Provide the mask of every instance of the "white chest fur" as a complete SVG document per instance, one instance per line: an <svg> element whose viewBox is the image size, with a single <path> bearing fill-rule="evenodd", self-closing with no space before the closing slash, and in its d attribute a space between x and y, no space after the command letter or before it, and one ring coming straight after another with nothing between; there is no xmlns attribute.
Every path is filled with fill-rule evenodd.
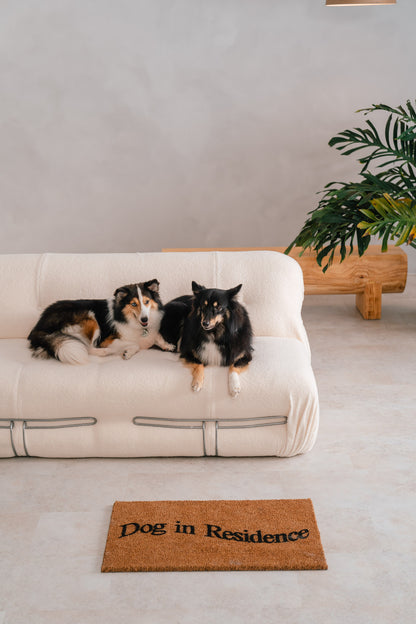
<svg viewBox="0 0 416 624"><path fill-rule="evenodd" d="M143 328L138 324L132 322L124 323L115 323L121 340L127 342L140 345L140 349L147 349L154 345L158 334L163 313L157 310L152 310L149 316L149 324L147 328Z"/></svg>
<svg viewBox="0 0 416 624"><path fill-rule="evenodd" d="M202 363L206 365L222 366L222 355L220 351L213 338L209 337L209 340L203 344L199 350L198 354L200 359Z"/></svg>

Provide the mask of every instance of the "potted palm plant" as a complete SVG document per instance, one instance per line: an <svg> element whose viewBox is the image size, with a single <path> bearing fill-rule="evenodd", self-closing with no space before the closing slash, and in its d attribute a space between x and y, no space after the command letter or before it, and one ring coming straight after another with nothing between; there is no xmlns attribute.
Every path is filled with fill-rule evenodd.
<svg viewBox="0 0 416 624"><path fill-rule="evenodd" d="M305 249L310 248L316 252L318 264L326 271L333 261L335 251L339 249L341 262L356 247L360 256L365 252L373 235L382 240L382 250L386 251L390 240L396 245L408 244L416 249L416 103L409 100L405 105L394 108L384 104L374 105L356 112L363 112L366 116L377 111L387 113L384 132L380 133L370 119L366 119L365 127L342 131L328 142L346 156L362 151L359 162L362 166L357 182L332 182L326 185L317 208L312 211L299 234L286 250L287 254L295 245ZM370 164L375 166L370 172Z"/></svg>

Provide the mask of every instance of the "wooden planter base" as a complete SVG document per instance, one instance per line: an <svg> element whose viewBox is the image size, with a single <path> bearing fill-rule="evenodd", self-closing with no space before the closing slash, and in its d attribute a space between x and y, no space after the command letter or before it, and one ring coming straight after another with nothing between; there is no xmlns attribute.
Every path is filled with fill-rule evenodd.
<svg viewBox="0 0 416 624"><path fill-rule="evenodd" d="M407 256L404 251L396 247L389 248L387 252L381 253L381 245L370 245L363 256L359 257L357 251L350 255L341 264L339 253L335 255L333 264L324 274L316 261L316 254L312 251L306 251L300 256L301 248L294 248L289 255L299 263L303 270L305 289L305 294L355 294L357 307L364 319L373 320L381 318L381 307L382 293L399 293L405 290L407 275ZM268 250L284 252L285 247L267 247L245 248L178 249L166 249L162 251L233 251Z"/></svg>

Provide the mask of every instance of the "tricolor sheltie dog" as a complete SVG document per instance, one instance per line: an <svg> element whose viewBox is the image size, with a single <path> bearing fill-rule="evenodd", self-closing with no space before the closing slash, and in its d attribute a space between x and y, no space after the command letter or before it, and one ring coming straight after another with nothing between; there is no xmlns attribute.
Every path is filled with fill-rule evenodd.
<svg viewBox="0 0 416 624"><path fill-rule="evenodd" d="M83 364L87 362L89 354L103 356L118 354L127 360L141 349L148 349L155 344L164 350L174 350L174 345L170 345L163 340L159 333L160 323L163 316L163 306L159 296L159 283L157 278L149 281L120 287L114 293L113 297L107 300L96 299L64 300L56 302L46 308L28 337L34 358L54 358L64 363Z"/></svg>
<svg viewBox="0 0 416 624"><path fill-rule="evenodd" d="M229 393L235 398L240 392L241 387L239 375L247 368L252 358L252 329L247 310L235 298L242 286L241 284L228 290L206 288L192 281L193 296L182 296L168 303L165 307L165 313L160 330L164 339L170 343L176 344L184 363L192 370L192 391L199 392L203 386L204 370L207 365L229 366Z"/></svg>

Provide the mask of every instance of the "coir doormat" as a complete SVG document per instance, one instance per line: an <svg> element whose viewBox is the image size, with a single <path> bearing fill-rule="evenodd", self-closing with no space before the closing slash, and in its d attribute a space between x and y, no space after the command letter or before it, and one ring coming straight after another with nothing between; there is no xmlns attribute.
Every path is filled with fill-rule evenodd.
<svg viewBox="0 0 416 624"><path fill-rule="evenodd" d="M271 570L305 570L328 569L325 559L311 499L293 500L243 500L114 502L102 567L102 572L167 571Z"/></svg>

